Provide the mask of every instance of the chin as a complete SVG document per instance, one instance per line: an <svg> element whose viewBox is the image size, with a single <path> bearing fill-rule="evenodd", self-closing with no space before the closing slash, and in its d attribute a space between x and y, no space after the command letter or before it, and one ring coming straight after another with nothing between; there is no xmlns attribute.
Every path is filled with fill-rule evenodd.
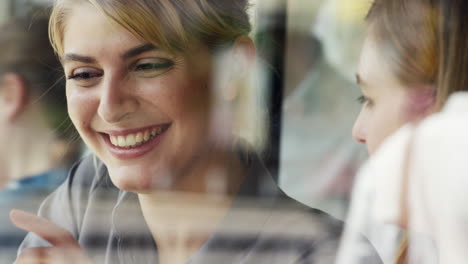
<svg viewBox="0 0 468 264"><path fill-rule="evenodd" d="M134 166L129 166L127 167L123 167L111 169L109 167L109 174L112 181L115 186L120 189L126 191L133 192L141 194L145 194L150 193L156 190L169 189L172 185L172 177L167 173L163 173L165 170L154 168L138 168Z"/></svg>

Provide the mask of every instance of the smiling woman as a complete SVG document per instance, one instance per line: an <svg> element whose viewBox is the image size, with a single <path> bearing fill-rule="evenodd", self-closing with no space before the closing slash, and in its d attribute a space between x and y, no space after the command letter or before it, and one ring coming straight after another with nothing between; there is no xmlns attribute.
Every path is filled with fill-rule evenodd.
<svg viewBox="0 0 468 264"><path fill-rule="evenodd" d="M107 263L290 263L332 263L342 224L321 211L309 209L286 196L277 186L257 156L235 133L237 119L218 106L230 103L237 98L236 84L247 77L255 57L255 47L248 36L251 26L246 12L248 5L246 0L224 1L202 0L197 1L121 0L57 0L50 22L51 40L62 62L67 81L66 88L69 114L79 133L94 155L85 159L74 168L66 183L44 203L40 211L41 218L16 211L12 213L12 221L21 228L31 231L23 245L17 263L64 261Z"/></svg>
<svg viewBox="0 0 468 264"><path fill-rule="evenodd" d="M110 20L91 4L83 3L75 6L70 12L66 21L68 30L63 34L63 64L67 80L67 94L70 116L84 140L91 149L107 166L114 184L121 189L131 191L141 191L156 188L157 178L170 172L173 184L179 184L178 177L185 175L185 181L201 181L195 174L191 178L187 172L196 158L207 159L212 147L208 121L209 101L209 74L211 66L201 64L208 64L211 56L207 47L195 45L186 51L187 55L176 54L140 39L121 26Z"/></svg>

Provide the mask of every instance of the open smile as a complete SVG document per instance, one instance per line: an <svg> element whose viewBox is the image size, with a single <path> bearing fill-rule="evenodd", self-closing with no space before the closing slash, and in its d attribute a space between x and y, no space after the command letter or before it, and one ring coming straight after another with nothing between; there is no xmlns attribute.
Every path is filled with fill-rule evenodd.
<svg viewBox="0 0 468 264"><path fill-rule="evenodd" d="M140 129L121 131L115 131L107 133L99 133L110 148L110 152L118 158L125 159L135 158L141 156L150 151L160 142L162 137L167 132L171 125L172 124L164 124Z"/></svg>

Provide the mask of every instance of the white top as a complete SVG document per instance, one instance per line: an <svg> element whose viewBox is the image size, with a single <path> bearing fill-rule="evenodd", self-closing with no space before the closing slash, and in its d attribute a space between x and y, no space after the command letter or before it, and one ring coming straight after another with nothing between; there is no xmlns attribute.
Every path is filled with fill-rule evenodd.
<svg viewBox="0 0 468 264"><path fill-rule="evenodd" d="M359 250L358 234L365 234L376 248L386 264L394 264L396 250L400 247L402 230L407 230L410 238L410 263L419 263L430 264L434 263L449 264L468 263L468 195L468 93L464 92L452 95L442 112L430 116L418 124L408 124L386 140L375 154L359 171L355 186L346 230L343 238L337 264L358 264L366 253Z"/></svg>

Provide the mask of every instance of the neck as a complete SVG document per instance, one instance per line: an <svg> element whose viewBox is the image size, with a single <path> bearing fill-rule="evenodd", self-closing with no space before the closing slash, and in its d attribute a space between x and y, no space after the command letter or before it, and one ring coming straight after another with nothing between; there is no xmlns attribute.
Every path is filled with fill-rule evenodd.
<svg viewBox="0 0 468 264"><path fill-rule="evenodd" d="M203 161L192 167L191 172L177 187L170 191L164 192L159 191L151 194L139 194L139 198L145 219L158 246L158 253L160 257L161 263L185 263L196 252L200 249L207 240L215 231L229 209L234 196L238 191L240 185L243 180L243 169L239 160L234 153L213 153Z"/></svg>

